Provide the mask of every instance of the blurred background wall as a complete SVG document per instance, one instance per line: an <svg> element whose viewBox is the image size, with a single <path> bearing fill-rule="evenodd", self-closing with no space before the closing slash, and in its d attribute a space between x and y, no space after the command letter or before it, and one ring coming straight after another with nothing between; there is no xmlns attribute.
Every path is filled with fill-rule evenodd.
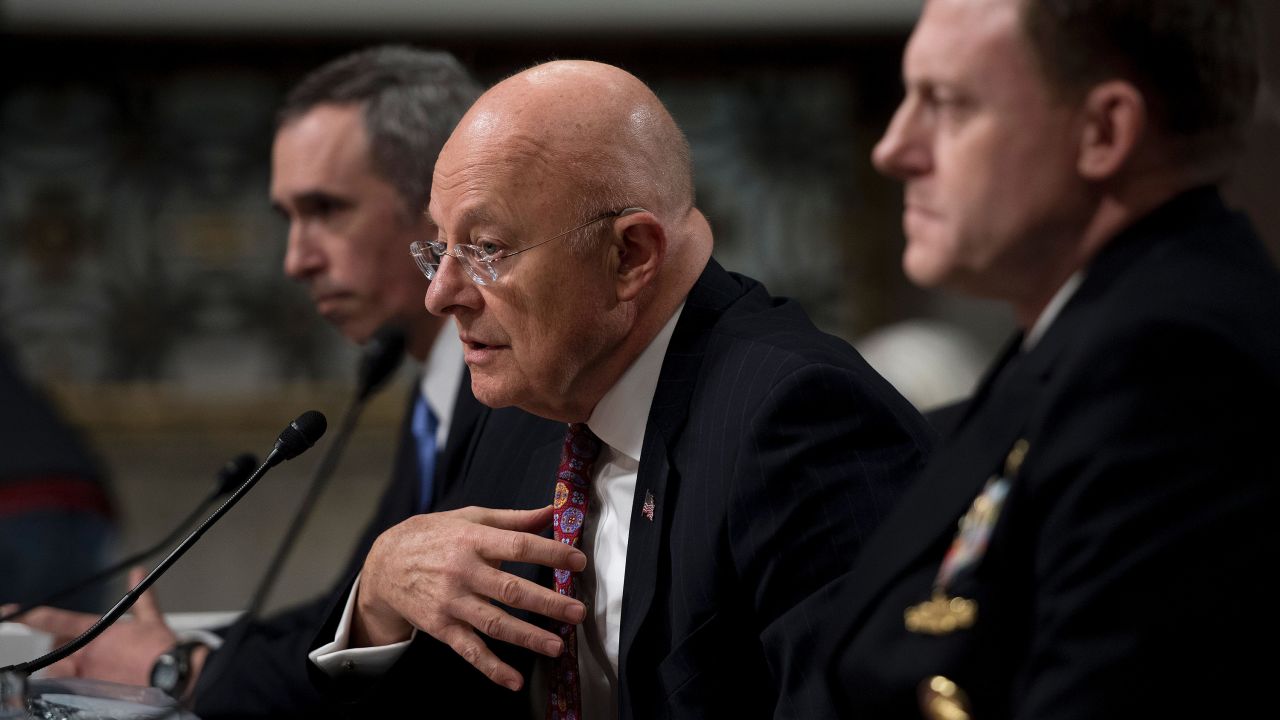
<svg viewBox="0 0 1280 720"><path fill-rule="evenodd" d="M469 2L300 0L196 2L140 0L0 0L0 333L13 345L24 369L90 437L112 475L123 528L118 555L158 539L207 492L221 463L243 450L265 454L279 429L302 410L316 407L336 421L352 389L354 355L280 272L285 226L268 208L267 189L274 110L284 91L308 70L346 51L373 43L398 42L452 50L487 84L546 58L586 57L624 66L654 86L691 138L700 204L716 231L716 256L725 266L760 278L774 293L797 296L822 327L853 342L912 400L926 408L963 394L1013 325L1006 313L991 304L916 290L900 274L900 191L872 171L868 155L900 96L899 59L919 0L633 0L473 0ZM320 456L316 451L276 470L157 586L167 610L232 610L244 604ZM403 393L392 389L371 406L271 605L304 598L330 583L387 478ZM1231 199L1250 210L1274 249L1280 239L1280 128L1277 95L1268 91ZM1263 38L1280 31L1280 6L1259 2ZM1264 46L1270 75L1280 74L1280 51Z"/></svg>

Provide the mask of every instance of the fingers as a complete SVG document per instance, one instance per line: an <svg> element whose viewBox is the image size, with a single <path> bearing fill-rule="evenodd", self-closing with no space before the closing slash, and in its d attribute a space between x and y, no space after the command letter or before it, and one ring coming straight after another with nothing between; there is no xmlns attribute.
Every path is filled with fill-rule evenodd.
<svg viewBox="0 0 1280 720"><path fill-rule="evenodd" d="M449 645L455 652L492 681L513 691L519 690L523 685L523 677L513 668L500 660L471 629L458 625L453 625L443 630L438 638Z"/></svg>
<svg viewBox="0 0 1280 720"><path fill-rule="evenodd" d="M483 596L494 599L511 607L530 611L558 621L576 624L584 620L586 612L585 605L580 601L515 575L497 569L485 567L475 572L472 589ZM477 626L487 634L511 642L517 642L507 637L497 636L482 627ZM532 645L524 645L532 650L541 651Z"/></svg>
<svg viewBox="0 0 1280 720"><path fill-rule="evenodd" d="M481 556L490 561L509 561L531 563L548 567L581 571L586 567L586 557L583 552L569 545L523 531L512 531L504 529L483 528L479 536L478 550Z"/></svg>
<svg viewBox="0 0 1280 720"><path fill-rule="evenodd" d="M146 576L146 570L140 566L134 566L129 569L127 576L127 582L130 587L136 587Z"/></svg>
<svg viewBox="0 0 1280 720"><path fill-rule="evenodd" d="M552 506L547 506L531 510L494 509L472 506L459 510L458 514L467 520L501 529L537 533L545 529L551 523L553 510Z"/></svg>
<svg viewBox="0 0 1280 720"><path fill-rule="evenodd" d="M77 659L77 655L73 655L50 665L41 671L44 677L53 678L70 678L78 676Z"/></svg>
<svg viewBox="0 0 1280 720"><path fill-rule="evenodd" d="M149 590L141 594L131 609L133 616L137 622L163 622L163 617L153 593ZM135 566L129 570L128 581L130 587L136 587L146 576L145 569Z"/></svg>
<svg viewBox="0 0 1280 720"><path fill-rule="evenodd" d="M455 612L457 618L486 635L493 638L517 645L550 657L558 657L564 650L563 642L556 634L514 617L503 610L487 602L472 598L456 603Z"/></svg>
<svg viewBox="0 0 1280 720"><path fill-rule="evenodd" d="M579 549L536 534L546 529L552 518L551 506L532 510L504 510L476 507L417 516L380 535L364 564L352 637L357 644L366 619L377 629L382 615L391 616L396 628L406 628L406 621L442 641L493 682L514 690L523 686L523 678L488 648L480 634L548 656L560 656L565 644L556 634L514 617L491 603L490 599L564 623L581 623L587 614L584 603L497 568L500 562L518 562L577 571L586 568L587 558Z"/></svg>
<svg viewBox="0 0 1280 720"><path fill-rule="evenodd" d="M50 634L59 639L68 639L78 636L87 630L98 620L97 616L54 608L42 606L31 609L23 618L23 623L32 628Z"/></svg>

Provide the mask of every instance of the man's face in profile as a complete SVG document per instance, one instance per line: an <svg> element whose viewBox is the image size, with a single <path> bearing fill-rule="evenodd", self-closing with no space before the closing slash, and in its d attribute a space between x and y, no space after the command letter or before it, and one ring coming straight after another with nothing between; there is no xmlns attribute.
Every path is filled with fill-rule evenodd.
<svg viewBox="0 0 1280 720"><path fill-rule="evenodd" d="M429 238L435 232L422 214L410 211L395 188L373 170L361 107L357 105L320 105L280 128L273 147L271 197L273 205L290 223L284 269L288 276L306 284L318 312L352 342L363 343L383 324L393 320L401 322L423 315L422 298L428 283L413 262L407 247L414 240Z"/></svg>
<svg viewBox="0 0 1280 720"><path fill-rule="evenodd" d="M614 349L622 332L607 240L613 228L607 220L495 264L500 278L481 286L473 282L454 257L444 257L425 299L433 314L452 316L457 324L476 397L491 407L516 406L533 413L558 419L558 410L579 390L582 379ZM570 180L561 173L545 171L555 154L524 146L532 141L516 133L504 137L489 130L503 125L496 116L483 112L470 114L444 148L435 166L430 215L439 224L438 240L450 248L469 243L497 255L533 246L585 221ZM573 250L572 242L596 239L584 250Z"/></svg>
<svg viewBox="0 0 1280 720"><path fill-rule="evenodd" d="M924 287L947 286L979 295L1001 298L1008 290L1008 281L1039 261L1054 239L1074 229L1072 205L1083 189L1075 170L1078 127L1075 109L1053 99L1020 26L1020 0L929 0L909 42L902 62L906 95L872 157L879 171L905 181L903 228L908 241L902 264L910 280Z"/></svg>

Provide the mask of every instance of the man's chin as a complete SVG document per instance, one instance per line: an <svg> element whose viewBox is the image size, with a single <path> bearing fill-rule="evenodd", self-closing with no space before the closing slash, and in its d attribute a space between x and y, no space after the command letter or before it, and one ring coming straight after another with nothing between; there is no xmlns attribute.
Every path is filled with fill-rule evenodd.
<svg viewBox="0 0 1280 720"><path fill-rule="evenodd" d="M349 342L355 345L362 346L369 342L373 337L377 329L365 323L334 323L335 327L342 336Z"/></svg>
<svg viewBox="0 0 1280 720"><path fill-rule="evenodd" d="M904 273L909 280L918 287L927 288L936 288L945 284L948 277L947 266L936 255L925 250L909 245L903 257L902 265Z"/></svg>
<svg viewBox="0 0 1280 720"><path fill-rule="evenodd" d="M509 407L515 404L516 398L509 388L484 372L478 372L472 367L471 386L473 394L478 401L487 406L495 409Z"/></svg>

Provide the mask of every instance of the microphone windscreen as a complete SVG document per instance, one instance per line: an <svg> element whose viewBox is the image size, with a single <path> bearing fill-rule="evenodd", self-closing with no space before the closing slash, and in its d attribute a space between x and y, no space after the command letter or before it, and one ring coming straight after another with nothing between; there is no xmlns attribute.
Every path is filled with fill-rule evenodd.
<svg viewBox="0 0 1280 720"><path fill-rule="evenodd" d="M292 422L283 430L275 444L275 449L287 460L295 457L308 449L323 436L327 428L327 422L325 416L317 411L311 410L305 412Z"/></svg>
<svg viewBox="0 0 1280 720"><path fill-rule="evenodd" d="M401 363L406 348L406 336L404 330L396 325L385 325L379 329L365 345L363 350L359 368L359 377L358 400L363 401L379 388L395 371Z"/></svg>
<svg viewBox="0 0 1280 720"><path fill-rule="evenodd" d="M218 473L217 495L226 495L233 491L248 478L259 465L259 460L254 454L246 452L239 455L226 463Z"/></svg>

